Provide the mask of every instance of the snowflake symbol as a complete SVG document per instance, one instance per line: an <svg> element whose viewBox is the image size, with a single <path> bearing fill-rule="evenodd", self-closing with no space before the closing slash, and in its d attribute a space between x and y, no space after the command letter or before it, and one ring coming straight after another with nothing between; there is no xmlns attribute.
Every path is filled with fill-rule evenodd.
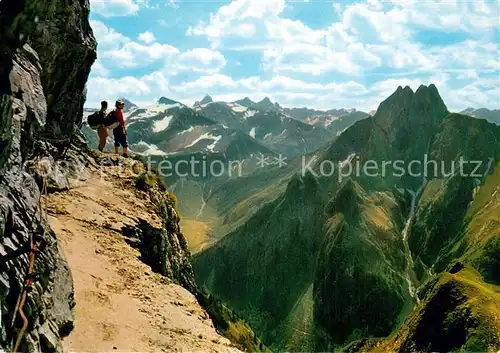
<svg viewBox="0 0 500 353"><path fill-rule="evenodd" d="M287 165L287 161L286 163L287 157L281 154L279 156L274 158L276 164L281 168Z"/></svg>
<svg viewBox="0 0 500 353"><path fill-rule="evenodd" d="M268 159L268 157L266 157L261 153L259 157L257 157L257 166L260 168L266 167L266 166L270 165L270 163Z"/></svg>

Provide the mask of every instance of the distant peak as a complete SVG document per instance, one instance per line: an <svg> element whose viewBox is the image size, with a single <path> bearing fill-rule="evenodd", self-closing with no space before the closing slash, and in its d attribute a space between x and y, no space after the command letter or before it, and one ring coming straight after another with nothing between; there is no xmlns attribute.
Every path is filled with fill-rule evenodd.
<svg viewBox="0 0 500 353"><path fill-rule="evenodd" d="M417 90L415 93L415 99L418 101L423 101L430 102L434 104L438 104L442 106L446 106L445 105L441 97L437 88L434 84L430 84L429 86L421 85Z"/></svg>
<svg viewBox="0 0 500 353"><path fill-rule="evenodd" d="M467 108L460 113L471 113L475 111L476 109L472 107L469 107Z"/></svg>
<svg viewBox="0 0 500 353"><path fill-rule="evenodd" d="M246 97L242 99L235 102L233 103L236 103L240 105L244 106L248 108L252 106L257 103L254 103L250 98Z"/></svg>
<svg viewBox="0 0 500 353"><path fill-rule="evenodd" d="M161 97L158 101L158 104L163 104L167 105L174 104L178 103L178 102L171 99L165 97Z"/></svg>
<svg viewBox="0 0 500 353"><path fill-rule="evenodd" d="M408 85L406 86L405 87L403 91L405 92L409 92L414 93L412 89Z"/></svg>
<svg viewBox="0 0 500 353"><path fill-rule="evenodd" d="M273 110L280 109L267 97L266 97L263 99L254 105L254 106L256 109L265 110Z"/></svg>
<svg viewBox="0 0 500 353"><path fill-rule="evenodd" d="M208 104L213 102L213 100L211 96L207 94L200 102L200 104Z"/></svg>
<svg viewBox="0 0 500 353"><path fill-rule="evenodd" d="M118 99L122 101L125 103L125 106L132 107L137 107L137 105L132 102L124 97L122 97Z"/></svg>

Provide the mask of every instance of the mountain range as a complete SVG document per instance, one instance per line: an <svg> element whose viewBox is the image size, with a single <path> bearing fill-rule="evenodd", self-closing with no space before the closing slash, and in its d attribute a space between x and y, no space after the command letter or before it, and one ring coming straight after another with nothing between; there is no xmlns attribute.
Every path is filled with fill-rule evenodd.
<svg viewBox="0 0 500 353"><path fill-rule="evenodd" d="M204 286L235 308L272 349L298 351L332 351L343 347L350 351L467 351L487 351L499 346L500 279L498 269L500 250L500 196L499 189L500 127L483 120L449 112L434 85L413 89L400 87L381 104L373 116L356 122L327 146L308 156L313 162L305 169L300 161L292 159L286 168L275 167L214 185L205 196L205 210L210 209L212 241L206 242L197 252L194 259L199 285ZM404 175L397 174L395 166L388 166L385 174L352 173L341 180L335 175L325 175L324 167L334 163L341 168L354 163L383 165L389 161L425 161L427 157L439 166L426 174L423 162ZM479 175L473 175L473 165L466 165L463 173L457 173L459 160L480 162Z"/></svg>
<svg viewBox="0 0 500 353"><path fill-rule="evenodd" d="M475 109L473 108L467 108L460 113L463 114L478 118L483 118L498 125L500 125L500 109L491 110L486 108Z"/></svg>
<svg viewBox="0 0 500 353"><path fill-rule="evenodd" d="M0 352L124 351L199 351L228 352L309 351L332 352L500 352L500 129L497 112L472 108L460 113L450 112L435 86L399 87L367 116L353 110L336 111L288 110L268 99L255 103L249 99L233 102L215 102L208 96L193 108L165 96L149 107L139 107L126 100L125 117L129 126L130 158L94 151L96 133L81 122L86 92L86 83L96 58L97 44L89 20L90 0L53 0L48 7L44 1L0 1L0 133L0 208L1 260ZM240 165L229 164L217 175L212 168L204 175L205 164L223 165L235 159ZM159 162L175 163L174 174L167 176ZM82 128L89 147L77 129Z"/></svg>
<svg viewBox="0 0 500 353"><path fill-rule="evenodd" d="M226 161L237 159L244 161L243 176L167 178L169 189L177 194L184 219L182 223L193 252L198 284L225 301L244 318L272 350L329 350L343 348L349 351L388 349L399 351L444 350L487 350L497 343L496 329L500 327L495 311L487 308L500 306L498 287L499 228L500 204L498 189L500 127L494 124L496 111L468 109L460 114L450 113L434 84L417 88L400 87L370 115L351 109L322 111L303 108L293 109L283 108L267 99L256 103L247 98L233 102L216 102L208 95L191 108L165 97L146 109L134 108L126 113L132 149L145 155L177 161L195 157ZM341 170L355 162L359 165L389 163L382 174L357 173L340 178L341 171L325 175L325 166L335 165ZM474 178L457 175L459 160L479 161L481 174ZM273 163L265 168L257 167L259 154L276 158L282 154L287 158L283 166ZM394 161L422 161L400 176ZM427 174L426 159L439 166ZM441 334L425 329L427 324ZM468 322L462 305L467 305ZM464 168L472 174L472 164Z"/></svg>

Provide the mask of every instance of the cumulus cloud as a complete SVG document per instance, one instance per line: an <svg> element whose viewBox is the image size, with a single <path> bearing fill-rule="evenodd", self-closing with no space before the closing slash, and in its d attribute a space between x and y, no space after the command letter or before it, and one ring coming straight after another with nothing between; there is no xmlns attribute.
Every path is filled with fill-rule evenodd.
<svg viewBox="0 0 500 353"><path fill-rule="evenodd" d="M138 37L139 40L147 44L150 44L156 41L156 38L152 32L148 31L141 33Z"/></svg>
<svg viewBox="0 0 500 353"><path fill-rule="evenodd" d="M498 98L499 46L497 42L498 9L496 3L479 0L474 2L458 0L445 2L434 0L419 1L373 0L334 3L331 11L336 13L337 21L319 28L309 26L300 20L287 18L285 0L233 0L188 28L185 33L187 45L195 37L208 40L208 48L188 47L181 50L168 44L159 43L150 31L140 34L137 43L96 21L92 25L99 41L99 63L94 67L93 76L101 76L100 80L113 80L111 67L118 66L128 69L140 68L142 73L150 66L158 82L152 83L149 75L135 78L131 76L122 81L114 81L109 85L122 84L137 101L153 99L160 95L172 94L172 98L189 102L208 92L218 99L236 99L247 95L254 99L270 96L284 105L307 105L318 108L351 107L373 109L400 85L408 85L415 89L421 84L436 83L449 107L458 109L464 105L495 107L500 104ZM238 79L232 76L231 63L241 60L231 56L236 51L252 51L252 56L261 59L258 72L244 73L244 64L238 68ZM437 33L439 37L452 40L431 44L418 36L422 33ZM189 79L184 75L174 76L183 72L189 72ZM147 91L144 85L151 85Z"/></svg>
<svg viewBox="0 0 500 353"><path fill-rule="evenodd" d="M103 57L110 59L120 67L129 68L146 66L157 61L170 59L180 53L179 49L167 44L153 43L148 45L144 45L136 42L129 42L122 46L121 48L105 52L104 51Z"/></svg>
<svg viewBox="0 0 500 353"><path fill-rule="evenodd" d="M103 52L109 50L113 50L118 48L124 44L130 42L130 39L122 34L114 30L109 28L102 22L94 20L90 20L90 24L93 30L96 39L98 43L98 48L99 52Z"/></svg>
<svg viewBox="0 0 500 353"><path fill-rule="evenodd" d="M99 44L99 64L94 66L93 73L96 75L107 76L110 67L127 69L143 68L155 63L158 67L163 67L164 71L172 75L185 71L208 73L213 73L217 72L226 65L226 60L223 54L219 51L206 48L194 48L182 52L174 46L167 44L158 43L153 33L148 31L140 34L138 37L143 43L136 42L108 27L102 22L92 20L91 25Z"/></svg>
<svg viewBox="0 0 500 353"><path fill-rule="evenodd" d="M104 17L112 17L125 16L136 15L139 10L139 5L132 0L91 0L91 11L100 15Z"/></svg>

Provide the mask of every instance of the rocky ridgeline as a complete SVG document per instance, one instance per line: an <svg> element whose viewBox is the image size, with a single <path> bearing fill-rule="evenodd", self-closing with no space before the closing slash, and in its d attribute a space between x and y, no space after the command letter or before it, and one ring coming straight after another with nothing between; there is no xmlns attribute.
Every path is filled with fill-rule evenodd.
<svg viewBox="0 0 500 353"><path fill-rule="evenodd" d="M60 338L68 333L73 327L72 309L75 305L71 273L54 235L44 220L40 205L41 186L30 167L31 161L41 154L50 153L57 159L68 144L81 119L84 99L84 87L96 55L96 43L88 22L89 0L57 0L49 2L40 0L6 0L0 2L0 240L1 257L23 247L29 247L30 236L37 234L44 236L44 248L36 255L34 284L27 296L24 311L28 319L28 326L19 350L24 351L61 351ZM1 309L0 338L0 349L9 351L13 349L22 321L15 312L17 301L23 290L28 267L28 255L24 254L2 265L0 276L0 305Z"/></svg>

